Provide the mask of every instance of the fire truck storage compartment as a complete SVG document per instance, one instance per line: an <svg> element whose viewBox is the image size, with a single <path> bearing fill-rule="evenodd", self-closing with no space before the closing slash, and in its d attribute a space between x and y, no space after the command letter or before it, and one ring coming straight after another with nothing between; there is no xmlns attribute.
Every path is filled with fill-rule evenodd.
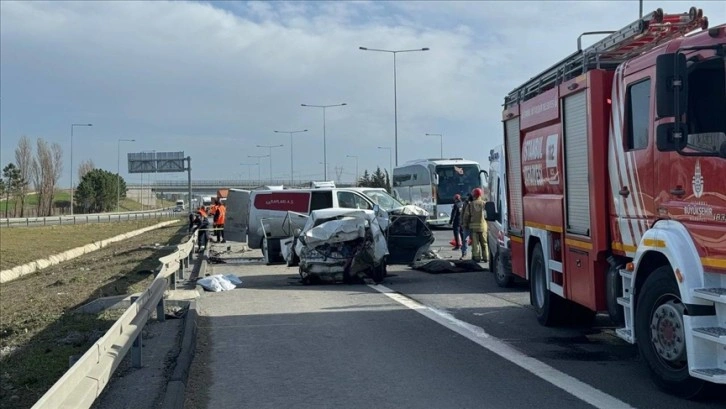
<svg viewBox="0 0 726 409"><path fill-rule="evenodd" d="M567 273L566 284L567 298L592 310L596 310L595 299L595 290L594 279L588 251L575 248L570 246L567 252L565 267Z"/></svg>
<svg viewBox="0 0 726 409"><path fill-rule="evenodd" d="M563 101L564 107L564 128L566 203L566 214L567 232L590 237L590 204L588 179L590 172L588 159L589 155L588 148L588 133L587 90L566 96Z"/></svg>
<svg viewBox="0 0 726 409"><path fill-rule="evenodd" d="M511 215L509 219L509 225L510 231L521 235L523 224L523 205L521 197L522 195L522 176L521 172L508 172L511 202L509 203ZM521 169L520 124L520 118L516 117L505 122L506 144L506 155L509 161L511 169Z"/></svg>

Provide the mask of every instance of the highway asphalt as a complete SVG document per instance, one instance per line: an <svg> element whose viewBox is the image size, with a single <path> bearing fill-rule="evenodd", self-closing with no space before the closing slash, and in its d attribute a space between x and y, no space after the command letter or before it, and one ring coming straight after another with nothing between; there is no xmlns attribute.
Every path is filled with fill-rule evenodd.
<svg viewBox="0 0 726 409"><path fill-rule="evenodd" d="M490 272L430 274L400 266L389 268L389 276L382 285L346 284L304 286L298 281L297 268L264 265L253 258L243 259L232 253L226 264L209 265L208 274L234 274L243 278L242 288L218 293L206 293L200 298L199 347L191 372L187 398L197 408L436 408L602 408L713 409L726 407L726 389L715 387L704 401L687 401L666 394L653 386L635 348L614 336L609 321L600 316L593 328L545 328L538 324L530 308L526 284L505 290L497 287ZM447 244L451 231L435 231L442 257L456 257ZM222 244L212 248L223 251Z"/></svg>

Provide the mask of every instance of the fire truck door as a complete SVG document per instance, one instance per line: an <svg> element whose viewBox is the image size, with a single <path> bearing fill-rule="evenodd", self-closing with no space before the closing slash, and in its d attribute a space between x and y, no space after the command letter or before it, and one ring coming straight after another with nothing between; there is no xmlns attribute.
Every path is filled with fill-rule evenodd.
<svg viewBox="0 0 726 409"><path fill-rule="evenodd" d="M613 103L614 119L619 117L619 122L613 121L621 132L615 132L622 138L614 143L614 149L611 149L611 166L614 158L615 166L610 167L612 185L618 219L620 241L615 236L614 240L622 243L623 250L630 255L634 253L648 225L648 219L653 219L655 168L653 158L655 142L654 138L653 115L654 98L652 98L654 82L648 76L647 72L628 78L625 82L625 100L617 104ZM621 109L621 115L617 115L618 104Z"/></svg>

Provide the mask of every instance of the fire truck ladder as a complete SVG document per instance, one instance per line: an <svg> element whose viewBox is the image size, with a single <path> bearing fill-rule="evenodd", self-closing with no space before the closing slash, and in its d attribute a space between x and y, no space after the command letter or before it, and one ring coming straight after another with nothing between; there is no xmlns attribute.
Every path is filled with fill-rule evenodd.
<svg viewBox="0 0 726 409"><path fill-rule="evenodd" d="M708 29L708 19L703 15L703 10L692 7L687 13L675 14L664 14L661 8L632 23L618 31L613 32L609 31L587 32L579 36L577 41L578 50L572 54L511 92L505 99L505 106L527 100L566 81L593 69L614 69L624 61L650 50L664 42L684 35L699 28ZM609 34L609 36L583 50L580 45L582 36L592 34Z"/></svg>

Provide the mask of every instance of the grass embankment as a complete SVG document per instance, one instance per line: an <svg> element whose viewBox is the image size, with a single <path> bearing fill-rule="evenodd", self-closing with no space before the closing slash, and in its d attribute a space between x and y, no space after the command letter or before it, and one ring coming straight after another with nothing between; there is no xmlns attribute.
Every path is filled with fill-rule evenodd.
<svg viewBox="0 0 726 409"><path fill-rule="evenodd" d="M74 309L100 297L130 294L145 290L153 280L152 270L158 267L158 258L170 253L174 249L147 249L140 246L159 244L179 244L185 239L186 225L177 224L152 231L67 262L45 269L12 282L0 285L0 401L3 408L29 408L68 370L69 357L83 354L94 342L108 330L118 316L118 311L95 314L73 313ZM87 229L81 234L91 234L95 229ZM26 229L11 229L14 233ZM27 229L35 233L41 229Z"/></svg>
<svg viewBox="0 0 726 409"><path fill-rule="evenodd" d="M156 199L156 206L145 206L143 210L141 203L129 198L122 198L119 203L120 211L130 211L153 210L159 208L166 208L174 206L176 202L160 199ZM5 217L5 212L7 207L9 213L8 216L12 217L13 210L15 206L16 198L12 198L8 201L4 200L0 200L0 217ZM58 207L61 202L70 202L70 193L67 191L59 191L55 193L54 202L54 207ZM33 193L27 195L25 199L25 209L34 209L38 203L38 198L37 194ZM114 206L111 212L116 212L116 207ZM4 197L0 199L5 199Z"/></svg>
<svg viewBox="0 0 726 409"><path fill-rule="evenodd" d="M60 225L26 228L10 228L0 229L0 270L4 270L68 250L156 224L165 220L157 219L144 219L146 220L70 225Z"/></svg>
<svg viewBox="0 0 726 409"><path fill-rule="evenodd" d="M19 211L20 201L16 198L11 197L10 200L4 200L0 201L0 217L5 217L6 207L9 212L9 217L13 217L12 213L17 200L18 204L18 213ZM54 207L57 207L58 204L62 202L66 202L70 201L70 193L67 191L57 191L54 196ZM35 193L31 193L25 196L25 208L35 208L38 204L38 195ZM5 199L5 197L0 198Z"/></svg>

